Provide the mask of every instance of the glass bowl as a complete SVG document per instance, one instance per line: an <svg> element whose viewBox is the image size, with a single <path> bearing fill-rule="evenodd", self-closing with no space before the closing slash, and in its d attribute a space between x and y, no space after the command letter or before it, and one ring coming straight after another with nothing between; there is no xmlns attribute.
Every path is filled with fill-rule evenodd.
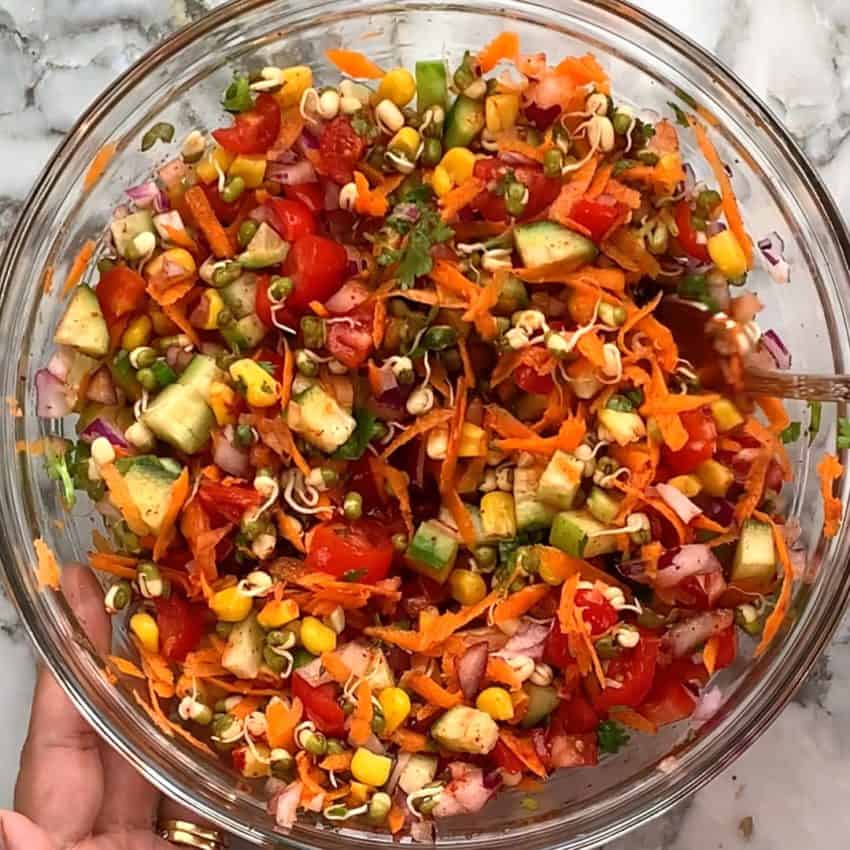
<svg viewBox="0 0 850 850"><path fill-rule="evenodd" d="M757 238L775 229L784 239L793 281L781 288L762 270L751 277L767 306L761 326L778 330L793 355L795 369L849 372L850 240L835 205L794 142L764 105L702 49L649 15L614 0L560 0L547 6L522 0L429 2L239 0L213 12L149 53L98 99L69 134L40 177L9 240L1 269L0 339L6 344L0 378L10 412L2 418L0 508L3 514L2 559L9 590L40 653L90 724L158 787L214 823L257 844L365 850L390 840L386 835L301 823L284 837L274 830L260 794L225 767L155 729L123 683L110 685L103 658L91 646L60 594L40 591L34 569L33 538L42 536L63 561L84 560L99 520L89 503L66 514L39 457L18 450L17 441L73 432L73 423L37 419L32 378L50 351L52 333L62 309L61 284L43 292L44 268L53 265L60 284L84 240L100 237L125 187L138 183L168 155L162 145L142 154L138 138L156 120L174 123L180 140L194 127L214 127L223 120L218 100L235 67L307 63L332 80L324 50L341 45L362 51L385 68L439 55L457 63L465 48L477 48L506 28L518 31L524 51L545 51L553 58L593 51L610 74L618 99L663 113L682 91L696 100L721 155L730 166L750 230ZM510 848L520 839L529 848L580 848L596 846L658 815L709 781L768 727L812 665L839 620L850 593L847 526L830 542L821 538L821 506L814 469L820 452L831 444L836 408L827 405L818 437L794 445L795 479L784 495L787 510L801 521L807 567L796 587L788 622L767 652L755 661L750 645L739 662L720 676L725 703L713 718L699 727L667 727L656 737L634 736L630 747L597 767L558 772L538 796L534 812L521 805L522 794L503 794L476 817L441 821L437 840L446 847ZM110 142L118 151L94 186L85 188L86 169L98 150ZM114 652L129 651L117 628ZM847 503L850 476L840 483L841 497ZM805 418L802 406L792 405L794 419Z"/></svg>

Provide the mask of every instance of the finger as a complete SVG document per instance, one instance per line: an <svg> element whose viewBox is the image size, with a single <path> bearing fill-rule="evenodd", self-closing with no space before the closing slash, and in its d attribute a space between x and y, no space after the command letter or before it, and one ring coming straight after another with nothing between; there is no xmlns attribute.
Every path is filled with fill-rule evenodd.
<svg viewBox="0 0 850 850"><path fill-rule="evenodd" d="M15 796L16 808L48 832L59 847L71 845L90 833L103 799L103 775L98 738L78 713L56 682L45 670L40 670L37 682L28 736L23 749ZM66 599L99 651L108 651L110 636L110 622L103 608L101 588L89 569L80 565L68 565L63 569L62 584Z"/></svg>
<svg viewBox="0 0 850 850"><path fill-rule="evenodd" d="M155 789L117 752L106 746L102 746L101 758L107 792L104 798L101 810L94 823L94 833L99 834L124 830L150 830L154 829L160 798L159 792Z"/></svg>
<svg viewBox="0 0 850 850"><path fill-rule="evenodd" d="M0 811L0 850L56 850L47 833L24 816L10 811Z"/></svg>

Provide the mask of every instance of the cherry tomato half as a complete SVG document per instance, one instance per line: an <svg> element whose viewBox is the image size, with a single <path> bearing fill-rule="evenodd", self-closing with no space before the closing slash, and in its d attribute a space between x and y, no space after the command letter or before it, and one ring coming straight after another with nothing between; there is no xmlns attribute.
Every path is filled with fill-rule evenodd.
<svg viewBox="0 0 850 850"><path fill-rule="evenodd" d="M265 93L258 96L253 109L236 115L234 126L215 130L212 134L216 141L225 149L235 154L262 154L272 145L278 136L281 120L280 108L274 97Z"/></svg>
<svg viewBox="0 0 850 850"><path fill-rule="evenodd" d="M589 231L594 242L600 243L616 223L620 220L625 209L624 205L617 203L606 204L599 201L580 199L571 208L570 217Z"/></svg>
<svg viewBox="0 0 850 850"><path fill-rule="evenodd" d="M246 511L258 507L262 500L262 495L252 487L219 484L210 480L204 479L199 487L198 494L199 501L210 515L228 522L239 522Z"/></svg>
<svg viewBox="0 0 850 850"><path fill-rule="evenodd" d="M348 577L361 583L373 584L385 578L391 567L394 551L389 531L379 522L367 518L354 521L332 521L319 524L312 533L306 564L308 570L321 571L337 577Z"/></svg>
<svg viewBox="0 0 850 850"><path fill-rule="evenodd" d="M588 680L588 688L592 689L591 700L594 707L600 713L606 712L615 705L620 705L636 708L643 702L652 687L658 654L658 639L642 632L640 641L634 649L609 662L606 672L606 678L619 683L619 687L607 687L601 691L594 680Z"/></svg>
<svg viewBox="0 0 850 850"><path fill-rule="evenodd" d="M334 294L342 285L347 267L347 255L343 246L327 238L311 234L302 237L294 242L283 265L283 274L291 276L294 284L294 289L291 295L287 298L286 305L289 310L302 313L312 301L324 302Z"/></svg>
<svg viewBox="0 0 850 850"><path fill-rule="evenodd" d="M269 202L275 219L274 226L285 241L293 242L303 236L315 233L316 229L316 223L313 213L302 201L285 198L271 198Z"/></svg>
<svg viewBox="0 0 850 850"><path fill-rule="evenodd" d="M183 597L173 594L169 598L162 597L155 600L157 622L159 629L161 650L165 658L174 661L183 661L188 653L197 647L205 631L206 608L202 606L190 605Z"/></svg>
<svg viewBox="0 0 850 850"><path fill-rule="evenodd" d="M366 148L366 141L355 132L348 118L340 116L329 123L325 128L320 138L319 147L321 158L321 171L328 177L340 185L350 182L353 178L353 169L364 153Z"/></svg>
<svg viewBox="0 0 850 850"><path fill-rule="evenodd" d="M660 727L689 717L693 712L697 702L692 687L688 687L687 683L697 686L704 685L708 678L707 672L702 664L696 664L689 659L680 659L664 667L658 667L652 687L646 698L640 706L640 713Z"/></svg>
<svg viewBox="0 0 850 850"><path fill-rule="evenodd" d="M688 474L714 455L717 445L716 441L717 433L715 422L709 410L705 408L680 413L681 422L688 434L688 441L682 449L674 452L665 446L663 450L664 463L675 475Z"/></svg>
<svg viewBox="0 0 850 850"><path fill-rule="evenodd" d="M374 314L371 305L363 305L347 315L352 321L335 323L330 327L327 340L327 348L334 357L349 368L354 369L359 367L366 361L373 347L372 327Z"/></svg>
<svg viewBox="0 0 850 850"><path fill-rule="evenodd" d="M138 310L144 301L146 293L146 283L143 277L133 270L123 265L117 265L101 276L95 291L100 305L107 323L111 325L118 319Z"/></svg>
<svg viewBox="0 0 850 850"><path fill-rule="evenodd" d="M529 364L521 363L516 368L514 372L514 380L517 386L525 392L533 394L543 395L547 395L554 390L554 382L551 375L541 375Z"/></svg>
<svg viewBox="0 0 850 850"><path fill-rule="evenodd" d="M473 174L489 185L498 183L508 170L512 171L516 180L524 184L528 190L528 198L524 211L518 220L528 220L541 212L558 197L562 183L559 179L545 177L540 167L535 165L526 165L514 166L495 158L482 158L476 161ZM478 211L489 221L504 221L508 219L504 198L489 188L480 193L473 202L472 208Z"/></svg>
<svg viewBox="0 0 850 850"><path fill-rule="evenodd" d="M300 699L309 720L313 722L319 731L329 736L342 737L345 733L345 715L337 700L337 685L330 683L314 687L296 672L291 678L292 696Z"/></svg>
<svg viewBox="0 0 850 850"><path fill-rule="evenodd" d="M688 202L683 200L677 204L674 210L674 216L678 231L677 239L682 248L693 258L706 263L711 259L706 245L698 241L697 232L693 226L692 214Z"/></svg>

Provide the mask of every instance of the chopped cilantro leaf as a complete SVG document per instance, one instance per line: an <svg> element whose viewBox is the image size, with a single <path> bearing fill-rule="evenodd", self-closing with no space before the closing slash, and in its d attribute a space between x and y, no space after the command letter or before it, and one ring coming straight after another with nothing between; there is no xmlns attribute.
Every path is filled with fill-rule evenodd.
<svg viewBox="0 0 850 850"><path fill-rule="evenodd" d="M261 368L268 374L274 377L275 371L275 365L269 361L257 361L257 365Z"/></svg>
<svg viewBox="0 0 850 850"><path fill-rule="evenodd" d="M356 569L345 572L341 577L342 581L355 583L360 581L366 574L368 570L362 569Z"/></svg>
<svg viewBox="0 0 850 850"><path fill-rule="evenodd" d="M677 125L687 128L690 126L688 117L677 103L670 101L668 104L675 114Z"/></svg>
<svg viewBox="0 0 850 850"><path fill-rule="evenodd" d="M613 754L618 752L629 740L629 736L621 726L617 722L610 720L605 720L600 723L597 729L597 735L599 748L602 752Z"/></svg>
<svg viewBox="0 0 850 850"><path fill-rule="evenodd" d="M797 421L793 421L780 433L780 438L784 444L792 443L799 439L801 432L801 423Z"/></svg>
<svg viewBox="0 0 850 850"><path fill-rule="evenodd" d="M72 508L76 501L75 486L68 465L69 448L67 443L63 441L49 441L45 457L45 464L48 477L61 483L61 487L63 500L68 509Z"/></svg>
<svg viewBox="0 0 850 850"><path fill-rule="evenodd" d="M372 439L382 430L374 414L365 408L357 408L354 412L354 417L357 423L355 430L351 436L335 453L336 458L348 460L357 460L362 457Z"/></svg>
<svg viewBox="0 0 850 850"><path fill-rule="evenodd" d="M250 82L248 78L242 75L235 74L233 79L224 93L221 102L224 109L230 112L239 113L247 111L253 108L253 99L251 95Z"/></svg>
<svg viewBox="0 0 850 850"><path fill-rule="evenodd" d="M838 429L837 442L838 449L850 449L850 420L839 417L837 424Z"/></svg>
<svg viewBox="0 0 850 850"><path fill-rule="evenodd" d="M692 109L698 109L698 104L694 97L685 92L680 88L674 88L675 95Z"/></svg>

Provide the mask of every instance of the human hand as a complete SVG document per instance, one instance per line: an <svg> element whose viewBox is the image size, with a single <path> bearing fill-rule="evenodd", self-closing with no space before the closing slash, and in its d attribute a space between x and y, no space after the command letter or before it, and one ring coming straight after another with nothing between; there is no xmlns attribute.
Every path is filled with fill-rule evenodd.
<svg viewBox="0 0 850 850"><path fill-rule="evenodd" d="M39 671L27 740L24 745L15 794L15 812L0 811L0 850L173 850L174 846L158 837L154 831L157 818L187 818L187 814L165 799L118 754L106 745L84 721L51 675L43 668ZM111 624L103 606L101 588L89 568L71 564L63 569L62 582L64 595L99 652L110 652Z"/></svg>

